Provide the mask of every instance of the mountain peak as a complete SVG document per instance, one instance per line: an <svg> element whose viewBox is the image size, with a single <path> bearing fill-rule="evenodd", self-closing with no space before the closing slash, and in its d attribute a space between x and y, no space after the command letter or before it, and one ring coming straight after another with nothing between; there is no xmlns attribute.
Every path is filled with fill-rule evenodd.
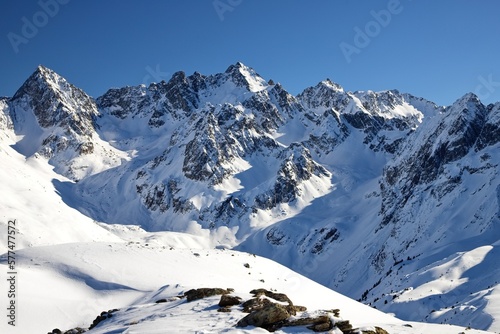
<svg viewBox="0 0 500 334"><path fill-rule="evenodd" d="M345 92L344 91L343 87L327 78L318 84L329 88L335 91L341 92Z"/></svg>
<svg viewBox="0 0 500 334"><path fill-rule="evenodd" d="M42 64L40 64L38 65L36 70L40 71L53 72L54 72L53 70L46 66Z"/></svg>
<svg viewBox="0 0 500 334"><path fill-rule="evenodd" d="M239 61L234 64L230 65L226 70L225 73L231 73L238 70L243 69L251 69L245 65L241 62L239 62Z"/></svg>
<svg viewBox="0 0 500 334"><path fill-rule="evenodd" d="M39 72L41 73L49 71L51 71L50 69L41 64L40 63L37 67L36 71L34 72Z"/></svg>
<svg viewBox="0 0 500 334"><path fill-rule="evenodd" d="M268 86L267 82L253 69L247 66L240 62L237 63L228 67L225 73L229 75L234 83L238 86L243 86L253 92L260 91L264 89Z"/></svg>
<svg viewBox="0 0 500 334"><path fill-rule="evenodd" d="M84 92L70 83L65 79L52 70L40 64L29 78L28 78L13 96L12 101L14 105L18 104L23 107L18 110L24 110L24 113L31 110L36 117L38 124L41 128L47 128L55 126L60 126L70 129L76 133L88 135L93 123L92 118L98 113L95 105L92 99Z"/></svg>
<svg viewBox="0 0 500 334"><path fill-rule="evenodd" d="M169 81L169 83L175 84L179 84L185 82L186 80L186 75L184 71L178 71L174 73Z"/></svg>
<svg viewBox="0 0 500 334"><path fill-rule="evenodd" d="M475 94L471 92L469 92L465 94L453 103L454 104L460 103L459 104L463 103L467 103L471 102L476 103L481 103L481 102L478 96Z"/></svg>
<svg viewBox="0 0 500 334"><path fill-rule="evenodd" d="M45 87L53 90L51 86L57 81L61 80L65 81L64 79L48 68L42 65L38 65L36 69L30 76L16 92L13 97L14 100L23 96L27 94L31 94L36 88L34 87Z"/></svg>
<svg viewBox="0 0 500 334"><path fill-rule="evenodd" d="M450 106L446 109L462 114L462 111L467 110L471 111L473 115L474 114L479 112L480 113L484 113L486 109L480 100L478 96L473 93L467 93L457 100Z"/></svg>
<svg viewBox="0 0 500 334"><path fill-rule="evenodd" d="M33 71L32 77L39 79L41 79L46 82L49 83L54 83L62 81L62 82L66 82L66 79L65 79L61 76L51 69L45 66L40 64L40 66L39 64L34 72Z"/></svg>

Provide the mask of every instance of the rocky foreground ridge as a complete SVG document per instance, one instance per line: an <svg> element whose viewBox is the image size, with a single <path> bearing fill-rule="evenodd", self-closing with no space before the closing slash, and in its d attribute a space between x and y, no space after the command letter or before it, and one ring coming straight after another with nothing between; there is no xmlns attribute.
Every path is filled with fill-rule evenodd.
<svg viewBox="0 0 500 334"><path fill-rule="evenodd" d="M298 327L305 331L307 329L312 332L327 332L331 330L345 334L389 334L383 329L376 326L372 328L356 329L348 321L341 318L339 309L323 310L308 312L306 307L294 305L286 294L266 290L261 288L249 291L254 297L245 301L235 295L234 289L210 288L199 288L186 291L183 295L160 299L155 302L156 304L177 302L181 300L188 303L201 299L220 295L217 311L226 313L230 312L241 313L241 318L234 327L245 327L249 326L260 327L272 332L284 327ZM79 327L64 331L57 328L47 334L76 334L83 333L105 324L108 319L119 315L122 311L117 309L102 312L87 329ZM134 323L130 323L128 328L133 329ZM173 327L165 331L175 331Z"/></svg>

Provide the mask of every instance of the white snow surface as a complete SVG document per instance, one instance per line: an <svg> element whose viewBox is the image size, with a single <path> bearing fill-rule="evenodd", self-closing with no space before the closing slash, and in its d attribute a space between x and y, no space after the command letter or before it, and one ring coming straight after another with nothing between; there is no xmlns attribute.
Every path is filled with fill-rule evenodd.
<svg viewBox="0 0 500 334"><path fill-rule="evenodd" d="M16 252L19 275L18 324L15 328L6 327L5 322L1 322L2 333L31 333L47 331L57 327L63 329L78 327L86 328L102 310L119 309L112 318L101 323L88 333L244 333L248 332L263 333L268 332L258 328L236 328L235 323L245 315L237 307L230 313L217 312L218 296L191 302L175 298L192 288L209 287L234 288L234 294L244 299L250 299L249 291L258 288L272 289L287 294L294 304L306 306L309 311L324 309L339 308L341 317L350 320L354 326L363 328L376 325L387 329L391 333L454 333L465 328L404 322L367 306L358 303L308 279L270 260L246 253L220 249L194 248L183 248L184 245L192 245L196 238L186 234L166 233L160 242L150 241L140 238L126 242L83 242L25 248ZM293 333L308 332L305 328L282 328L278 333ZM169 299L168 303L155 304L161 298ZM5 268L5 257L2 257L0 268ZM467 333L487 333L480 331L472 330Z"/></svg>

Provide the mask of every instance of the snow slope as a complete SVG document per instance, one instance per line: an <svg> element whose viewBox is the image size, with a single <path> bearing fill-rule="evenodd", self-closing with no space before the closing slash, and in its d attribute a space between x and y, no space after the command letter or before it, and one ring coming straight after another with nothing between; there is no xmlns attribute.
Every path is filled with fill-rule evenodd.
<svg viewBox="0 0 500 334"><path fill-rule="evenodd" d="M56 188L55 184L70 181L66 178L53 172L51 167L47 164L45 159L33 157L27 158L16 151L10 146L15 142L7 140L0 141L0 183L2 187L2 197L0 201L0 209L1 215L0 224L1 234L0 245L2 250L7 248L7 224L9 219L16 219L19 231L16 246L20 248L69 242L88 241L117 241L121 239L103 228L90 218L65 204ZM4 132L4 134L13 137L12 133Z"/></svg>
<svg viewBox="0 0 500 334"><path fill-rule="evenodd" d="M78 327L86 328L102 310L119 308L112 318L101 323L88 333L173 333L268 332L262 329L235 329L235 323L245 315L237 310L230 313L216 312L219 296L188 303L184 300L175 299L167 303L155 304L158 299L176 297L192 288L209 287L235 288L234 294L246 298L250 296L249 291L258 288L272 289L286 294L298 305L306 306L310 310L339 308L341 317L350 320L355 327L380 326L393 333L456 333L465 328L411 323L411 327L404 327L406 323L334 292L272 261L246 253L217 249L195 248L181 248L185 245L192 245L194 241L192 235L169 233L159 242L147 242L139 237L134 241L114 243L106 242L75 243L27 248L17 252L17 266L20 273L19 315L18 324L15 329L5 327L5 322L1 322L2 333L24 333L47 332L57 327L63 329ZM308 332L303 328L282 329L282 332ZM1 258L0 268L5 269L5 257ZM479 331L471 330L466 333L486 333Z"/></svg>

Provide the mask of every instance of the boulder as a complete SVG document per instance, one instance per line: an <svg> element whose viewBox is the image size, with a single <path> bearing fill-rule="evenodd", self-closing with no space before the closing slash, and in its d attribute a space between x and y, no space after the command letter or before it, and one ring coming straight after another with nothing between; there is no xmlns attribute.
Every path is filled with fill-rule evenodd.
<svg viewBox="0 0 500 334"><path fill-rule="evenodd" d="M290 313L287 311L285 306L279 304L271 303L261 309L254 311L246 316L237 323L237 327L255 326L263 328L269 331L274 331L282 327L286 320L290 317Z"/></svg>
<svg viewBox="0 0 500 334"><path fill-rule="evenodd" d="M326 315L319 315L321 316L313 317L307 317L290 320L284 325L288 327L295 326L299 326L316 325L318 324L330 322L329 317Z"/></svg>
<svg viewBox="0 0 500 334"><path fill-rule="evenodd" d="M186 292L185 295L187 299L188 302L216 295L223 295L231 293L231 289L211 288L200 288L198 289L192 289Z"/></svg>
<svg viewBox="0 0 500 334"><path fill-rule="evenodd" d="M118 311L118 309L111 309L113 310L104 311L94 319L93 323L90 325L89 330L93 329L95 327L101 322L113 316L113 313Z"/></svg>
<svg viewBox="0 0 500 334"><path fill-rule="evenodd" d="M242 299L236 296L232 296L225 294L223 295L222 295L218 305L222 307L226 307L240 304Z"/></svg>
<svg viewBox="0 0 500 334"><path fill-rule="evenodd" d="M259 310L273 303L269 299L263 298L253 298L251 299L246 301L242 304L243 308L243 312L250 313L254 311Z"/></svg>
<svg viewBox="0 0 500 334"><path fill-rule="evenodd" d="M343 321L339 321L335 322L335 326L341 331L344 333L349 333L354 329L348 320L341 320Z"/></svg>
<svg viewBox="0 0 500 334"><path fill-rule="evenodd" d="M221 308L217 309L217 312L222 312L227 313L231 312L231 309L228 307L219 307Z"/></svg>
<svg viewBox="0 0 500 334"><path fill-rule="evenodd" d="M286 294L281 293L277 293L263 289L255 289L249 292L255 296L256 297L260 297L258 296L264 295L275 300L282 302L286 302L290 305L293 305L293 303Z"/></svg>
<svg viewBox="0 0 500 334"><path fill-rule="evenodd" d="M369 330L363 330L362 333L365 334L390 334L387 331L382 328L376 326L375 329L375 331Z"/></svg>
<svg viewBox="0 0 500 334"><path fill-rule="evenodd" d="M292 305L287 305L286 308L288 312L292 315L296 315L298 311L299 312L302 312L307 310L308 309L304 306Z"/></svg>

